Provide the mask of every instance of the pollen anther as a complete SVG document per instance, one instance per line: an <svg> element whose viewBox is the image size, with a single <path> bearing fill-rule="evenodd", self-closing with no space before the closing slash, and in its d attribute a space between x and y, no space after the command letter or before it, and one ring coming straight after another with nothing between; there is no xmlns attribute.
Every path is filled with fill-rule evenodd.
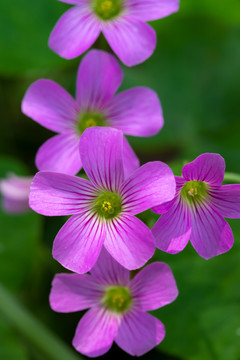
<svg viewBox="0 0 240 360"><path fill-rule="evenodd" d="M123 9L124 5L124 1L122 0L93 0L92 3L92 8L95 13L101 20L106 21L110 20L119 16Z"/></svg>
<svg viewBox="0 0 240 360"><path fill-rule="evenodd" d="M94 202L93 207L97 212L100 216L102 216L107 219L111 219L117 216L121 211L121 200L118 194L109 192L102 192Z"/></svg>
<svg viewBox="0 0 240 360"><path fill-rule="evenodd" d="M104 10L109 10L112 6L112 4L113 6L112 1L107 0L101 3L101 9Z"/></svg>
<svg viewBox="0 0 240 360"><path fill-rule="evenodd" d="M190 204L194 204L202 202L206 200L208 196L208 186L205 182L201 181L189 181L184 184L180 193L183 200L187 201Z"/></svg>
<svg viewBox="0 0 240 360"><path fill-rule="evenodd" d="M118 286L111 286L113 287L108 287L104 296L102 300L103 303L106 308L111 311L118 313L122 313L129 309L131 305L132 301L130 290L126 287Z"/></svg>

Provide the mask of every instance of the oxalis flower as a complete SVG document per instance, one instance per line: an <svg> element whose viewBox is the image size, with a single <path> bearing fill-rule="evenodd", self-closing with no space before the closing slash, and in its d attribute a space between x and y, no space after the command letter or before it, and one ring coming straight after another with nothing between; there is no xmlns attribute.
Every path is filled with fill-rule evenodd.
<svg viewBox="0 0 240 360"><path fill-rule="evenodd" d="M50 130L60 133L41 145L36 157L36 165L39 170L49 170L74 175L81 169L82 165L79 153L79 144L81 135L86 128L97 126L106 126L115 128L122 131L127 135L140 136L151 136L157 133L163 126L163 117L160 102L155 92L148 88L142 87L133 88L114 95L123 80L123 73L115 57L105 52L97 50L91 50L83 59L79 67L77 79L76 101L61 86L50 80L39 80L32 84L26 93L22 103L22 112ZM129 174L139 166L139 161L124 137L123 150L125 173Z"/></svg>
<svg viewBox="0 0 240 360"><path fill-rule="evenodd" d="M159 262L152 263L144 268L130 281L129 271L125 269L110 256L107 252L103 251L90 274L58 274L54 278L50 295L50 304L53 310L64 313L78 311L90 308L80 320L73 341L73 346L80 352L90 357L100 356L107 352L115 341L117 345L130 354L137 356L143 355L161 342L165 335L164 325L157 319L146 312L166 305L174 301L179 293L171 270L167 264Z"/></svg>
<svg viewBox="0 0 240 360"><path fill-rule="evenodd" d="M59 0L76 6L67 11L59 20L52 32L49 39L49 47L61 56L67 59L75 58L87 50L95 41L102 32L112 49L126 66L132 66L143 62L150 57L154 50L156 45L156 32L144 21L156 20L167 16L179 10L179 0L81 0Z"/></svg>
<svg viewBox="0 0 240 360"><path fill-rule="evenodd" d="M240 185L221 185L224 177L225 165L224 159L218 154L211 153L207 153L199 156L192 162L184 166L182 170L183 177L176 177L177 190L175 198L171 201L153 208L156 213L163 214L154 226L152 232L156 240L158 248L169 253L173 254L183 250L189 240L199 255L206 259L210 258L228 251L232 247L234 239L231 229L223 217L232 218L240 218Z"/></svg>
<svg viewBox="0 0 240 360"><path fill-rule="evenodd" d="M141 267L153 255L155 248L155 242L153 236L147 226L138 219L134 215L173 198L175 194L175 180L171 169L165 164L161 162L150 162L135 170L130 177L124 180L123 163L122 155L123 137L122 133L115 129L95 127L86 129L81 138L80 147L80 153L84 170L91 181L65 174L50 172L40 172L34 177L30 192L30 205L35 211L44 215L73 215L60 230L55 239L53 246L53 257L65 267L79 273L84 273L90 270L95 263L103 245L112 256L127 269L135 269Z"/></svg>
<svg viewBox="0 0 240 360"><path fill-rule="evenodd" d="M29 195L30 187L33 177L28 177L18 176L12 173L9 173L6 179L2 179L0 182L0 192L2 195L2 206L4 211L8 213L21 213L25 212L29 210L29 204L28 206L29 199Z"/></svg>

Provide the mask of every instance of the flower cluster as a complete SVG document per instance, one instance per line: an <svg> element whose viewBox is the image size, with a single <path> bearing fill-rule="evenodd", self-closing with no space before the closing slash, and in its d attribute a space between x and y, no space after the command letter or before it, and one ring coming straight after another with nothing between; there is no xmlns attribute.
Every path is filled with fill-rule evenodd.
<svg viewBox="0 0 240 360"><path fill-rule="evenodd" d="M156 46L156 35L153 29L144 22L163 18L177 11L179 7L179 0L75 0L59 0L74 5L74 7L68 10L60 19L51 33L49 40L49 46L57 53L61 56L67 59L71 59L77 57L91 47L102 31L112 49L124 64L128 66L132 66L141 63L151 56Z"/></svg>
<svg viewBox="0 0 240 360"><path fill-rule="evenodd" d="M131 281L128 271L117 262L103 249L96 264L92 269L90 274L58 274L54 278L50 295L50 305L56 311L66 313L92 308L82 317L79 323L72 343L78 351L91 357L100 356L107 352L115 341L120 347L131 355L140 356L161 342L165 335L165 330L163 324L145 311L154 310L170 303L177 297L178 292L174 278L168 265L158 262L153 263L141 270Z"/></svg>
<svg viewBox="0 0 240 360"><path fill-rule="evenodd" d="M54 172L41 171L34 177L31 188L29 203L33 210L44 215L73 215L60 230L55 239L53 247L53 257L70 270L80 273L84 273L90 270L95 263L103 245L114 258L125 267L129 269L135 269L144 265L153 255L155 248L154 238L147 226L134 215L164 202L172 200L175 194L175 181L174 176L170 168L162 162L150 162L135 170L128 178L124 179L123 162L123 136L121 132L115 129L94 127L85 130L81 137L80 148L80 156L83 163L83 167L90 180Z"/></svg>
<svg viewBox="0 0 240 360"><path fill-rule="evenodd" d="M81 169L83 163L79 153L79 145L81 136L86 128L98 126L112 127L121 131L126 135L139 136L151 136L159 132L163 125L163 118L161 106L156 93L147 87L137 87L115 94L123 79L123 73L117 61L112 55L100 50L91 50L83 59L78 69L76 92L76 101L61 87L51 80L41 79L32 84L27 91L22 103L22 112L43 126L60 134L53 137L40 147L36 157L36 165L39 170L47 170L61 172L74 175ZM125 172L129 174L139 166L139 161L124 137L123 151Z"/></svg>
<svg viewBox="0 0 240 360"><path fill-rule="evenodd" d="M72 344L78 351L91 357L99 356L107 352L114 341L124 350L133 356L140 356L159 344L165 336L164 324L146 312L165 306L176 299L178 292L172 272L167 264L156 262L149 264L130 279L130 270L140 269L151 259L156 248L172 254L182 251L189 240L200 256L207 259L227 251L233 246L233 234L224 217L240 218L240 185L222 185L225 168L224 159L218 154L204 153L182 168L182 177L175 176L167 165L159 161L149 162L141 166L137 157L124 135L143 136L152 136L160 131L164 123L161 105L157 95L153 90L145 87L136 87L116 94L123 80L123 72L114 55L95 49L88 52L83 58L77 71L76 100L58 84L48 79L42 79L33 83L26 92L22 104L23 113L41 125L57 133L39 148L36 157L36 165L39 171L33 178L19 178L13 175L0 183L5 211L20 212L28 208L27 199L34 212L49 216L71 216L57 234L53 244L53 256L62 266L75 273L55 275L50 295L50 304L53 310L60 312L69 312L89 309L79 322ZM113 50L124 64L130 66L143 62L152 54L156 43L155 31L144 22L164 17L178 11L180 0L59 0L74 5L61 17L50 35L49 46L56 52L67 59L73 58L88 50L102 32ZM138 218L138 214L149 209L161 215L151 230ZM76 176L81 168L86 172L84 177Z"/></svg>
<svg viewBox="0 0 240 360"><path fill-rule="evenodd" d="M200 256L207 259L223 253L231 249L234 240L231 228L223 217L232 218L240 218L240 185L221 185L223 181L225 168L225 160L218 154L214 154L206 153L199 156L191 163L185 165L182 170L183 177L176 177L177 190L174 200L153 208L156 213L163 214L154 226L152 232L156 240L158 248L162 250L173 254L183 250L189 240Z"/></svg>

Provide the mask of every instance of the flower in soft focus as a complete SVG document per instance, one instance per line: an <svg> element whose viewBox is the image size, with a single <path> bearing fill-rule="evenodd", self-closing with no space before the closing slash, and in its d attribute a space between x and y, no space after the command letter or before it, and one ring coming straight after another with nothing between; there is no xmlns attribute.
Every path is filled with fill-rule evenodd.
<svg viewBox="0 0 240 360"><path fill-rule="evenodd" d="M240 185L221 185L224 177L225 165L224 159L218 154L211 153L207 153L199 156L191 163L185 165L182 170L183 177L176 177L177 190L175 198L171 201L153 208L156 213L163 214L154 226L152 232L157 242L157 247L162 250L173 254L183 250L190 239L193 246L200 256L207 259L223 253L229 250L232 246L234 241L232 232L229 224L225 221L224 217L231 218L240 218Z"/></svg>
<svg viewBox="0 0 240 360"><path fill-rule="evenodd" d="M76 6L70 9L59 19L50 36L49 41L49 47L61 56L67 59L71 59L77 57L91 47L100 34L102 32L112 49L125 65L132 66L143 62L152 55L156 45L156 32L145 22L162 18L167 16L179 10L179 0L59 0Z"/></svg>
<svg viewBox="0 0 240 360"><path fill-rule="evenodd" d="M36 164L39 170L47 170L68 173L74 175L80 170L82 164L79 154L79 144L81 135L86 128L97 126L106 126L118 129L128 135L139 136L151 136L157 133L163 125L163 117L160 102L155 92L145 87L136 87L114 95L123 80L123 73L116 59L111 55L105 52L97 50L91 50L83 59L79 67L77 79L76 101L62 87L50 80L38 80L30 86L22 102L22 112L50 130L60 133L41 145L36 157ZM125 174L129 174L139 166L139 161L125 138L124 139L124 160Z"/></svg>
<svg viewBox="0 0 240 360"><path fill-rule="evenodd" d="M24 177L15 175L15 174L10 173L7 178L0 181L0 191L2 195L2 206L5 212L12 213L20 213L25 212L29 210L29 206L28 204L30 187L33 177Z"/></svg>
<svg viewBox="0 0 240 360"><path fill-rule="evenodd" d="M110 349L114 340L120 348L134 356L140 356L152 349L162 341L165 335L164 325L157 319L146 312L154 310L173 302L179 293L170 267L166 264L159 262L152 263L144 268L131 280L129 272L113 259L107 252L103 250L96 264L91 271L91 274L58 274L54 278L50 295L50 304L53 310L64 313L79 311L92 308L84 314L79 323L73 341L73 345L77 351L91 357L103 355Z"/></svg>
<svg viewBox="0 0 240 360"><path fill-rule="evenodd" d="M84 169L90 180L59 173L42 171L35 175L31 186L29 203L33 210L41 214L50 216L61 215L73 215L60 230L55 239L53 246L53 257L65 267L75 272L84 273L90 270L95 263L100 253L103 243L107 250L120 264L131 270L143 266L153 254L155 249L155 241L148 227L138 219L135 215L161 203L171 200L175 194L175 178L170 168L162 162L148 162L133 172L130 177L124 180L122 152L123 142L123 134L118 130L109 128L93 127L85 130L80 140L80 153Z"/></svg>

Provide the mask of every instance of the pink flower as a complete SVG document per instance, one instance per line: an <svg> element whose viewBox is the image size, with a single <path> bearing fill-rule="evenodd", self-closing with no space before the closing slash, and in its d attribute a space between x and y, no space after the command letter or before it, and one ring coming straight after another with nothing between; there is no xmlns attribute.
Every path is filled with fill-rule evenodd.
<svg viewBox="0 0 240 360"><path fill-rule="evenodd" d="M28 203L30 187L33 177L26 177L18 176L14 174L9 174L7 178L0 181L0 191L2 194L2 206L5 212L10 213L20 213L28 211L29 209Z"/></svg>
<svg viewBox="0 0 240 360"><path fill-rule="evenodd" d="M80 55L91 47L100 34L102 32L112 49L125 65L132 66L143 62L152 55L156 45L156 35L154 30L144 22L163 18L179 10L179 0L59 0L76 6L70 9L61 17L51 33L49 40L49 47L61 56L67 59L71 59Z"/></svg>
<svg viewBox="0 0 240 360"><path fill-rule="evenodd" d="M224 177L225 165L224 159L218 154L211 153L207 153L199 156L192 162L184 166L182 170L183 177L176 177L177 190L175 198L171 201L153 208L156 213L163 214L154 226L152 232L157 242L157 247L162 250L173 254L183 250L190 239L193 246L200 256L207 259L223 253L229 250L232 246L234 241L231 229L223 217L232 218L240 218L240 185L221 185Z"/></svg>
<svg viewBox="0 0 240 360"><path fill-rule="evenodd" d="M148 227L138 219L135 215L161 203L171 200L175 194L175 178L170 168L162 162L150 162L137 169L124 181L122 149L123 149L123 134L116 129L96 127L85 130L80 140L80 155L83 163L83 167L90 181L85 179L64 174L41 171L34 177L30 192L30 206L38 213L51 216L62 215L73 215L60 230L55 239L53 246L53 257L65 267L75 272L82 273L88 272L94 266L103 245L116 260L125 267L131 270L143 266L153 255L155 248L155 241Z"/></svg>
<svg viewBox="0 0 240 360"><path fill-rule="evenodd" d="M38 80L30 86L22 102L22 112L45 127L60 134L53 137L40 147L36 157L36 164L39 170L49 170L74 175L82 168L82 162L79 153L79 144L81 135L86 128L96 126L106 126L115 128L122 131L127 135L140 136L150 136L155 134L163 127L163 117L160 103L155 92L148 88L142 87L133 88L114 95L123 80L123 73L116 59L111 55L103 51L91 50L83 59L78 69L76 99L75 101L62 87L50 80ZM139 166L139 161L124 137L124 160L125 174L128 175Z"/></svg>
<svg viewBox="0 0 240 360"><path fill-rule="evenodd" d="M53 310L64 313L79 311L91 308L82 317L77 327L73 342L73 346L80 352L90 357L95 357L105 354L111 347L114 341L125 351L134 356L143 355L161 342L165 335L164 325L157 319L146 312L157 309L174 301L179 293L171 270L167 264L159 262L152 263L144 268L131 280L129 272L109 256L107 252L103 250L98 261L89 274L58 274L54 278L50 295L50 304Z"/></svg>

